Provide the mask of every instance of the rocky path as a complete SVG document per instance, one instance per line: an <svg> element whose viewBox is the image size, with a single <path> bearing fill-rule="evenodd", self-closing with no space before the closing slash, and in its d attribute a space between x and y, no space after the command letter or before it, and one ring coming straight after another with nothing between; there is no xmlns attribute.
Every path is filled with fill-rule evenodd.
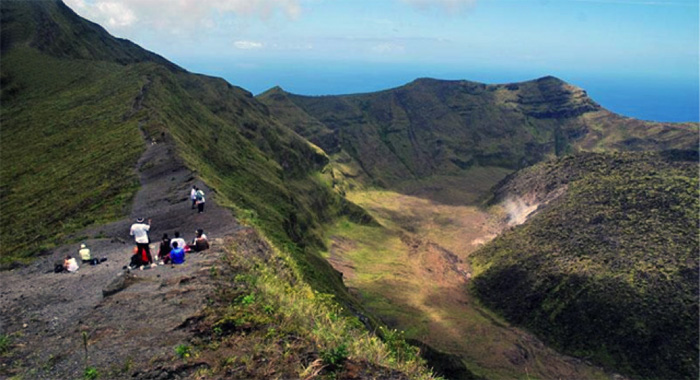
<svg viewBox="0 0 700 380"><path fill-rule="evenodd" d="M245 235L229 211L216 205L216 195L179 161L167 140L148 147L137 166L142 187L135 197L130 218L84 231L75 236L89 236L85 241L95 256L107 258L106 262L96 266L83 265L76 273L52 273L53 265L67 254L77 257L78 244L62 246L26 267L0 273L0 333L11 338L11 350L0 357L0 378L21 374L26 378L82 378L85 362L83 332L88 336L89 365L96 367L103 378L150 377L177 378L196 369L167 361L174 356L174 347L185 342L188 336L187 321L196 316L203 307L210 289L209 272L223 254L225 239ZM213 244L211 249L203 254L188 255L186 264L181 266L163 266L127 273L121 268L127 264L134 244L128 229L136 217L152 218L151 236L153 254L163 233L171 235L177 229L187 241L193 239L196 228L203 228ZM206 212L199 214L192 210L188 194L193 183L203 188L207 196ZM142 372L160 362L161 372ZM110 286L116 292L109 295Z"/></svg>

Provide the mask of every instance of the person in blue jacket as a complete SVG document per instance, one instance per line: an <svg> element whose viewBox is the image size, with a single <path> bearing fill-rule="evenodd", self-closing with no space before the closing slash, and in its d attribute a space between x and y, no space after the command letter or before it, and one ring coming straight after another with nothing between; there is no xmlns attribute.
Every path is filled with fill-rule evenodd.
<svg viewBox="0 0 700 380"><path fill-rule="evenodd" d="M170 259L172 264L184 264L185 260L185 253L184 249L185 248L179 247L177 242L172 242L173 248L170 253Z"/></svg>

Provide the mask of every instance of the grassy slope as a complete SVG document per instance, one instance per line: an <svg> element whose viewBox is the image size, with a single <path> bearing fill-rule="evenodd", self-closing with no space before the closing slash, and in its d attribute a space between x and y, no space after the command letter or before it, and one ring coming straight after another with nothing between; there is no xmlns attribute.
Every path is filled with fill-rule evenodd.
<svg viewBox="0 0 700 380"><path fill-rule="evenodd" d="M60 2L3 2L2 180L2 260L5 265L35 256L43 250L65 241L66 236L84 227L124 217L139 183L133 167L144 148L144 139L161 138L161 133L173 139L186 164L197 171L219 194L221 199L246 219L262 228L273 241L295 253L309 279L318 290L342 293L344 288L333 270L315 253L323 244L320 231L323 224L339 213L358 214L358 210L331 191L316 173L327 161L324 155L297 135L269 119L265 108L248 93L221 80L187 73L128 42L115 39L95 25L80 19Z"/></svg>
<svg viewBox="0 0 700 380"><path fill-rule="evenodd" d="M11 96L5 96L8 88L3 87L2 122L1 176L3 188L1 202L2 246L0 250L3 265L18 259L29 258L42 250L49 249L68 234L89 225L119 218L125 215L138 185L138 179L133 170L137 160L144 147L138 131L136 117L126 118L141 87L141 80L134 70L115 64L104 62L87 63L80 61L59 59L41 54L34 50L23 47L4 54L2 59L3 75L13 77L11 85L22 89Z"/></svg>
<svg viewBox="0 0 700 380"><path fill-rule="evenodd" d="M484 302L511 321L528 327L561 349L640 378L696 378L698 374L698 227L697 153L629 153L576 155L530 168L503 185L514 189L539 187L545 189L560 185L565 177L569 191L527 223L504 234L472 256L476 277L472 288ZM526 186L518 186L518 181L530 183Z"/></svg>
<svg viewBox="0 0 700 380"><path fill-rule="evenodd" d="M313 174L327 162L324 155L292 132L270 120L265 109L248 93L217 79L189 74L128 42L111 37L98 26L79 19L60 2L3 2L2 107L3 140L2 191L2 259L4 263L31 256L59 242L68 234L85 226L119 218L127 214L129 204L138 184L134 166L143 148L143 138L159 138L162 132L173 137L187 164L201 172L238 209L247 209L275 241L317 247L322 244L318 231L322 223L347 206Z"/></svg>
<svg viewBox="0 0 700 380"><path fill-rule="evenodd" d="M475 166L498 166L511 169L517 169L553 156L577 150L624 150L690 148L698 145L697 124L650 123L621 117L606 111L586 96L584 91L552 77L547 77L532 81L503 85L487 85L473 82L420 79L398 88L369 94L312 97L293 95L276 87L259 96L277 118L330 153L345 152L357 162L371 183L393 188L410 187L412 180L450 176L463 177L466 169Z"/></svg>
<svg viewBox="0 0 700 380"><path fill-rule="evenodd" d="M377 331L384 337L384 342L369 332L357 317L349 316L326 294L317 292L304 281L304 276L296 263L290 256L255 234L243 232L231 240L225 261L210 270L219 283L199 327L193 354L199 361L210 363L208 368L198 373L199 377L254 378L307 378L317 374L323 378L368 378L427 379L433 378L417 354L417 349L406 344L398 332L381 328Z"/></svg>
<svg viewBox="0 0 700 380"><path fill-rule="evenodd" d="M1 64L1 104L2 142L0 175L2 186L0 223L1 228L0 266L28 260L68 238L70 234L87 226L117 219L127 214L133 196L138 187L138 178L133 169L144 147L137 123L143 115L134 106L145 80L139 68L139 62L156 62L172 71L179 70L174 64L127 41L111 37L99 26L81 19L58 1L2 2Z"/></svg>

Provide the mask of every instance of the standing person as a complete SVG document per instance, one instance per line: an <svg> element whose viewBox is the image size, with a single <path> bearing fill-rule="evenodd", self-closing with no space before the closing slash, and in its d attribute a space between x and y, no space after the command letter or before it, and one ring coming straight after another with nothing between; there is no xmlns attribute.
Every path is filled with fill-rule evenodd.
<svg viewBox="0 0 700 380"><path fill-rule="evenodd" d="M166 260L164 258L169 255L172 248L171 245L171 241L169 238L167 233L164 233L161 241L158 255L158 259L162 261Z"/></svg>
<svg viewBox="0 0 700 380"><path fill-rule="evenodd" d="M196 196L196 203L198 207L198 213L203 213L204 209L205 201L204 193L201 189L197 189Z"/></svg>
<svg viewBox="0 0 700 380"><path fill-rule="evenodd" d="M193 185L191 190L190 193L190 198L192 202L192 204L191 208L194 209L195 209L196 203L197 201L196 196L198 189L197 187Z"/></svg>
<svg viewBox="0 0 700 380"><path fill-rule="evenodd" d="M144 218L138 218L134 224L132 224L130 231L130 235L134 237L138 248L141 254L144 265L154 263L150 253L149 241L148 232L150 229L151 219L149 219L147 223L144 222Z"/></svg>

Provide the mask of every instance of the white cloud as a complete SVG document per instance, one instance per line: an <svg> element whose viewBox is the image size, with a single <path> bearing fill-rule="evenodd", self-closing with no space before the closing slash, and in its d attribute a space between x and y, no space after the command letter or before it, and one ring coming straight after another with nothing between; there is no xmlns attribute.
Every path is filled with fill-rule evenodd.
<svg viewBox="0 0 700 380"><path fill-rule="evenodd" d="M234 46L239 49L247 50L258 49L262 48L264 46L262 42L250 41L240 40L234 42Z"/></svg>
<svg viewBox="0 0 700 380"><path fill-rule="evenodd" d="M239 17L256 17L266 20L278 14L290 19L296 19L300 14L302 9L299 0L138 0L65 0L66 4L79 14L84 17L115 30L131 30L145 27L178 34L186 30L197 30L197 28L210 28L215 26L217 21L227 14Z"/></svg>
<svg viewBox="0 0 700 380"><path fill-rule="evenodd" d="M443 10L451 13L458 12L471 7L476 4L477 0L399 0L402 2L410 5L422 10L425 10L435 8Z"/></svg>
<svg viewBox="0 0 700 380"><path fill-rule="evenodd" d="M112 27L123 27L132 25L137 19L133 11L120 3L114 2L97 2L95 5L98 11L106 20L108 25Z"/></svg>

